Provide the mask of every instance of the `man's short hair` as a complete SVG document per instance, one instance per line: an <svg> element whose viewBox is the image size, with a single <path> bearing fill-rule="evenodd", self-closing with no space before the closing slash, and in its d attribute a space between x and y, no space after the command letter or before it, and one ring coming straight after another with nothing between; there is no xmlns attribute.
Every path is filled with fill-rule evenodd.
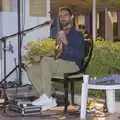
<svg viewBox="0 0 120 120"><path fill-rule="evenodd" d="M59 10L59 12L64 11L68 11L68 12L72 17L73 14L71 9L67 7L60 7Z"/></svg>

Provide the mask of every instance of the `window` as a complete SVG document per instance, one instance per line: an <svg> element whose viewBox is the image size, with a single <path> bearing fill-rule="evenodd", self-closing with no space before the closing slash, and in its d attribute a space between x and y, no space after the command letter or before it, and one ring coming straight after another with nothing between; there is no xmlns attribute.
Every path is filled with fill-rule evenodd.
<svg viewBox="0 0 120 120"><path fill-rule="evenodd" d="M1 5L1 10L4 11L17 11L17 0L2 0L0 1Z"/></svg>
<svg viewBox="0 0 120 120"><path fill-rule="evenodd" d="M30 16L42 17L46 17L47 15L47 0L30 0Z"/></svg>

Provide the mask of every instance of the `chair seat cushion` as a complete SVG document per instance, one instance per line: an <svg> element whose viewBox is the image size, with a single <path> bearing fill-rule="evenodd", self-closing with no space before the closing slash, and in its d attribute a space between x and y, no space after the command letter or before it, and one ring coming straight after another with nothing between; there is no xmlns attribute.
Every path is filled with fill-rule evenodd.
<svg viewBox="0 0 120 120"><path fill-rule="evenodd" d="M52 78L59 79L64 79L64 74L54 73L52 74ZM80 78L84 75L82 73L80 74L74 75L67 78Z"/></svg>

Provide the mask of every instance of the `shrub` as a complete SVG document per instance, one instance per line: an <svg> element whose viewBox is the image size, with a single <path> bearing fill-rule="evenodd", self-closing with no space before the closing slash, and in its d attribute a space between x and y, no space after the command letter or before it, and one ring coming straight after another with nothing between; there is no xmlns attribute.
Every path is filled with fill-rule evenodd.
<svg viewBox="0 0 120 120"><path fill-rule="evenodd" d="M35 58L38 57L40 58L40 56L50 56L54 55L54 52L56 44L56 40L55 40L51 38L46 38L42 40L32 41L27 44L25 48L26 52L26 54L25 58L30 61L34 61Z"/></svg>
<svg viewBox="0 0 120 120"><path fill-rule="evenodd" d="M100 77L99 76L103 77L102 76L108 75L110 70L115 68L120 69L120 52L119 54L120 48L120 42L104 41L95 41L94 43L93 54L91 60L87 69L87 72L91 75Z"/></svg>

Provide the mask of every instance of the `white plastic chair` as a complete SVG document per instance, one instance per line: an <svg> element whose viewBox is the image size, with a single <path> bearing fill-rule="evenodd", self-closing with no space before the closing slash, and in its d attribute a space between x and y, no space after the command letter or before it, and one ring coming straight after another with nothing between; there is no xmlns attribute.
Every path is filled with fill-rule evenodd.
<svg viewBox="0 0 120 120"><path fill-rule="evenodd" d="M106 100L107 104L108 112L112 113L116 112L115 103L115 91L116 89L120 89L120 84L108 85L101 84L103 85L101 85L89 83L90 77L89 75L83 75L82 91L81 100L81 104L80 117L81 119L85 119L86 117L86 108L88 96L88 90L91 89L106 90Z"/></svg>

